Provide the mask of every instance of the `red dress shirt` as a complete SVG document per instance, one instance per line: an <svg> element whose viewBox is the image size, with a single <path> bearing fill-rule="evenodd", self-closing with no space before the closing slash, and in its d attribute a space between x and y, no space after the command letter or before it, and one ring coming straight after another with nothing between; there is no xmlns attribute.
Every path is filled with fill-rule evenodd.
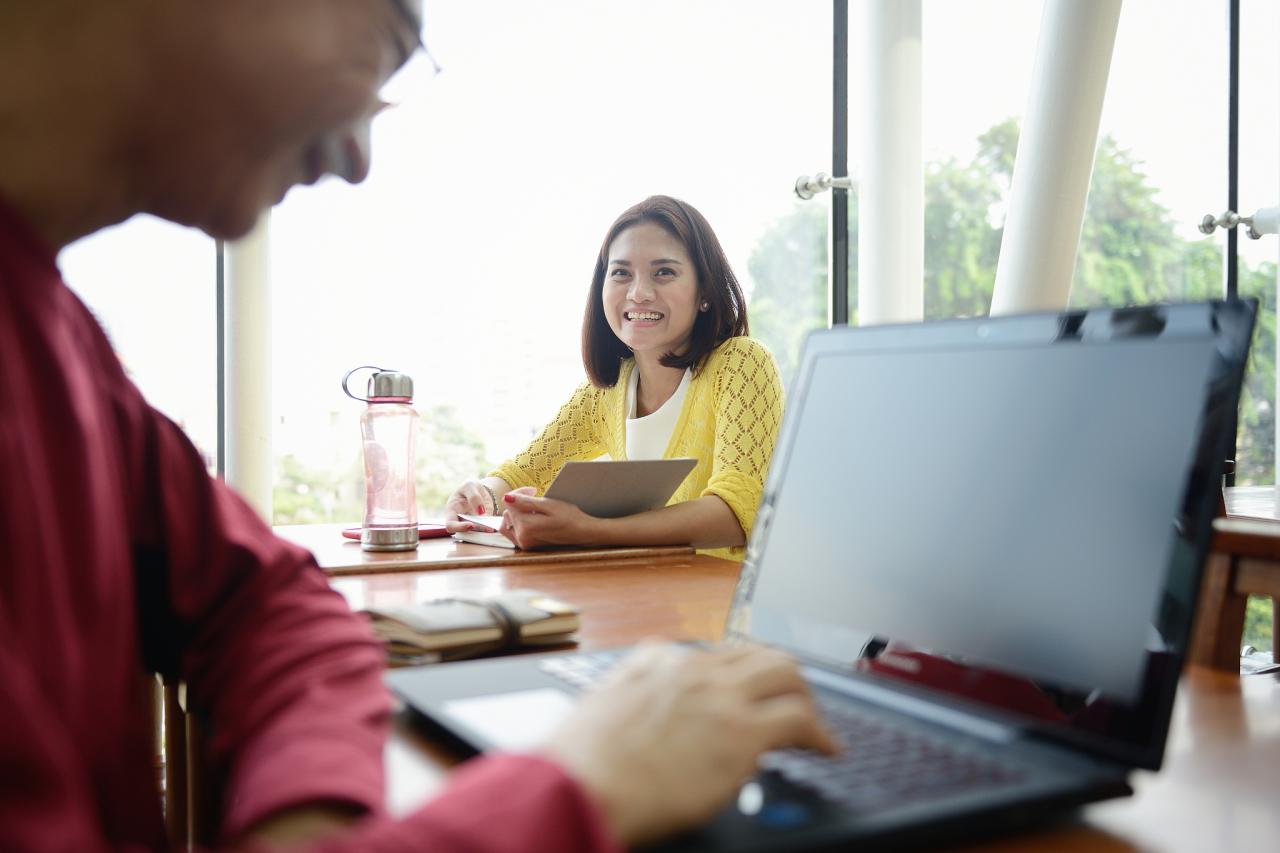
<svg viewBox="0 0 1280 853"><path fill-rule="evenodd" d="M368 813L351 833L315 849L384 851L592 851L616 849L593 805L557 765L537 757L505 756L474 761L427 807L397 822L383 815L382 749L390 717L379 646L304 551L277 538L240 498L208 476L198 453L179 428L149 406L128 379L91 314L61 280L53 254L15 212L0 203L0 851L166 850L153 762L153 738L140 674L146 669L182 676L192 704L208 712L210 759L225 778L222 832L229 839L281 808L310 803L348 803Z"/></svg>

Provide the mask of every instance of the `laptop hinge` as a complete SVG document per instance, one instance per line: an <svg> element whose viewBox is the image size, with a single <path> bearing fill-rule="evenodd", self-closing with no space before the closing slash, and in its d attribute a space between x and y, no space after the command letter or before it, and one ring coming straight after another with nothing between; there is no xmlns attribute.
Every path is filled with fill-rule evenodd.
<svg viewBox="0 0 1280 853"><path fill-rule="evenodd" d="M890 708L915 718L924 720L995 743L1010 743L1019 738L1023 732L1017 727L984 719L962 711L905 694L846 675L832 673L814 666L804 666L801 671L810 682L828 689L857 698L871 701L878 706Z"/></svg>

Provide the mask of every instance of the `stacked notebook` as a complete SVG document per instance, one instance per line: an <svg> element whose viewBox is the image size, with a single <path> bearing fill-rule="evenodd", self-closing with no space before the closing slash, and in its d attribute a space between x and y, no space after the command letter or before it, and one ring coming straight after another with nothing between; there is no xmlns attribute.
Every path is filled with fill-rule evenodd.
<svg viewBox="0 0 1280 853"><path fill-rule="evenodd" d="M486 653L530 647L554 646L572 642L580 623L578 609L567 603L528 588L475 599L444 599L412 605L373 607L361 611L368 617L375 632L386 645L389 665L413 665L472 657Z"/></svg>
<svg viewBox="0 0 1280 853"><path fill-rule="evenodd" d="M491 516L462 514L458 518L476 525L479 529L457 532L452 535L455 540L476 544L514 549L518 546L500 531L504 520L502 515Z"/></svg>

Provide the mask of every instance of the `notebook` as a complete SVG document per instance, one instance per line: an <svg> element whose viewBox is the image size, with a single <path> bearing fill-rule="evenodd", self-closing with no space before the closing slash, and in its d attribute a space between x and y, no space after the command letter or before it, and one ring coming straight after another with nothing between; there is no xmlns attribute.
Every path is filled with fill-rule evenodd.
<svg viewBox="0 0 1280 853"><path fill-rule="evenodd" d="M476 529L454 533L453 538L459 541L483 545L513 549L517 547L513 541L500 532L504 520L502 514L493 516L460 514L459 519L477 525Z"/></svg>
<svg viewBox="0 0 1280 853"><path fill-rule="evenodd" d="M827 720L845 742L845 755L832 759L794 750L768 753L734 800L698 832L669 842L667 850L774 851L862 844L902 844L995 827L1130 792L1128 777L1135 768L1159 769L1186 647L1256 312L1255 301L1235 301L1054 313L819 331L807 339L731 609L726 637L780 647L795 656ZM520 748L545 735L618 652L497 659L390 673L387 681L419 717L475 749Z"/></svg>
<svg viewBox="0 0 1280 853"><path fill-rule="evenodd" d="M415 604L368 607L362 611L376 634L385 644L390 665L422 664L471 657L504 649L558 645L570 642L579 625L579 612L571 604L532 589L517 589L482 597L438 599Z"/></svg>

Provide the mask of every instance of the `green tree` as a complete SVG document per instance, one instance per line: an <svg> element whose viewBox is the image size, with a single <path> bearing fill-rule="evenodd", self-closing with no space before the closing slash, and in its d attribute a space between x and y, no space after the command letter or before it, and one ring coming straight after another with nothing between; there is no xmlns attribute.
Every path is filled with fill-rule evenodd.
<svg viewBox="0 0 1280 853"><path fill-rule="evenodd" d="M353 442L353 449L348 461L337 469L323 470L308 467L293 455L281 457L273 491L273 524L358 523L364 512L363 463L358 445ZM452 407L441 405L420 411L416 450L416 497L421 517L429 519L440 516L448 496L463 481L483 475L490 469L483 441L465 428Z"/></svg>
<svg viewBox="0 0 1280 853"><path fill-rule="evenodd" d="M789 385L798 362L803 340L810 330L827 327L829 308L828 206L823 203L796 203L790 213L780 218L761 237L747 262L754 285L749 296L749 313L752 335L765 343L776 357L784 384ZM856 325L858 247L857 196L856 189L850 190L848 234L849 245L848 278L849 322Z"/></svg>
<svg viewBox="0 0 1280 853"><path fill-rule="evenodd" d="M286 454L280 458L273 486L273 524L306 524L359 521L363 511L361 483L363 477L360 459L355 455L341 470L320 470L308 467L294 455Z"/></svg>
<svg viewBox="0 0 1280 853"><path fill-rule="evenodd" d="M1237 467L1236 483L1241 484L1274 483L1276 383L1276 292L1277 272L1275 262L1268 262L1251 271L1241 263L1238 275L1238 289L1241 296L1252 296L1258 298L1260 306L1240 407L1240 426L1236 451Z"/></svg>
<svg viewBox="0 0 1280 853"><path fill-rule="evenodd" d="M1143 304L1167 299L1171 296L1173 272L1180 266L1182 246L1167 210L1155 200L1156 189L1150 186L1137 161L1107 136L1099 144L1091 181L1072 288L1071 303L1076 306Z"/></svg>
<svg viewBox="0 0 1280 853"><path fill-rule="evenodd" d="M1252 595L1248 600L1245 624L1242 636L1244 644L1253 645L1256 649L1275 651L1273 631L1273 603L1271 599Z"/></svg>
<svg viewBox="0 0 1280 853"><path fill-rule="evenodd" d="M980 155L978 161L965 165L952 159L927 167L925 176L924 315L927 319L984 315L989 311L1002 230L992 223L993 212L1003 197L998 175L990 171Z"/></svg>
<svg viewBox="0 0 1280 853"><path fill-rule="evenodd" d="M789 383L796 367L803 339L811 329L826 327L828 311L828 267L827 212L824 204L800 203L786 216L778 220L762 237L749 258L748 267L754 284L748 304L752 335L764 342L774 355L785 383Z"/></svg>
<svg viewBox="0 0 1280 853"><path fill-rule="evenodd" d="M464 427L453 407L442 405L422 411L420 418L417 451L417 472L416 485L418 505L428 518L441 515L448 497L458 485L467 480L483 476L494 466L488 461L484 442Z"/></svg>
<svg viewBox="0 0 1280 853"><path fill-rule="evenodd" d="M1222 253L1211 239L1181 239L1167 209L1162 206L1141 162L1110 137L1103 137L1098 146L1074 273L1070 303L1073 307L1114 306L1210 298L1223 293ZM974 159L966 163L952 158L926 168L924 311L927 318L982 315L989 309L1019 133L1017 121L1009 118L980 135ZM787 379L795 368L804 334L825 323L827 246L825 204L800 203L761 237L748 263L754 283L750 303L753 332L772 348ZM1239 293L1258 297L1263 305L1241 403L1237 482L1242 484L1274 482L1275 418L1275 264L1265 264L1256 270L1240 267ZM856 295L856 251L851 259L851 301ZM856 215L850 244L856 246ZM851 213L856 210L856 195L851 194Z"/></svg>

